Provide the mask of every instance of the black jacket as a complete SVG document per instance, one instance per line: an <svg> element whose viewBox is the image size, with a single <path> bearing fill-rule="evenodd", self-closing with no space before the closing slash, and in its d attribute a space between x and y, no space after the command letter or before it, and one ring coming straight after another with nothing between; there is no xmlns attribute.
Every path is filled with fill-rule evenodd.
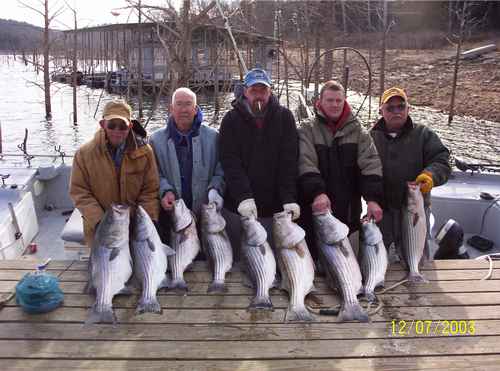
<svg viewBox="0 0 500 371"><path fill-rule="evenodd" d="M383 118L378 121L370 132L373 138L382 162L385 200L384 205L391 208L400 209L406 201L406 182L415 180L420 173L425 170L429 171L432 175L434 186L445 184L451 172L451 168L449 164L449 152L437 135L429 128L423 125L414 124L409 116L399 136L394 137L390 136L385 129L385 122ZM427 204L430 202L430 193L423 196Z"/></svg>
<svg viewBox="0 0 500 371"><path fill-rule="evenodd" d="M266 111L262 128L257 127L255 118L250 111L244 97L233 102L233 108L224 116L220 129L220 158L224 173L227 186L227 191L225 197L225 205L228 210L236 212L240 202L245 199L254 198L257 206L259 216L270 217L273 213L281 211L284 203L296 202L296 181L297 175L298 141L296 125L292 113L287 109L279 104L277 98L271 95Z"/></svg>

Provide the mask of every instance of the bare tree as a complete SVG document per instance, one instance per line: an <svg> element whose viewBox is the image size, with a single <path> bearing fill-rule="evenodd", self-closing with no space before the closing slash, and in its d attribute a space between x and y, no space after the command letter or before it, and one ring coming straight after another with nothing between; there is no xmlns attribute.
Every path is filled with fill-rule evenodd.
<svg viewBox="0 0 500 371"><path fill-rule="evenodd" d="M51 100L50 87L49 64L50 48L51 44L50 42L49 27L52 21L63 12L65 9L63 5L58 5L57 1L55 2L53 7L49 9L49 0L37 0L38 4L43 7L43 11L28 4L23 1L18 1L21 5L31 10L44 17L43 49L43 65L44 81L45 103L46 120L50 120L52 117ZM57 10L51 10L55 8Z"/></svg>

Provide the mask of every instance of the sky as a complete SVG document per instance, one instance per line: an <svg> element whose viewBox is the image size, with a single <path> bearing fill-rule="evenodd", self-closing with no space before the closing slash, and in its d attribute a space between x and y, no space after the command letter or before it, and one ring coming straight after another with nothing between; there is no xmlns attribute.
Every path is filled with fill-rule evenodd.
<svg viewBox="0 0 500 371"><path fill-rule="evenodd" d="M57 10L62 7L66 7L66 3L77 10L77 17L78 27L86 27L112 23L126 23L128 18L130 22L137 22L137 17L136 13L131 13L129 9L119 9L127 6L127 2L124 0L49 0L49 12ZM1 7L0 18L26 22L38 26L43 27L44 23L42 16L34 11L27 8L19 3L22 2L36 9L43 11L43 0L1 0ZM63 30L73 26L73 14L71 10L66 10L51 23L51 28L59 29ZM143 0L143 4L154 5L160 5L165 3L165 0ZM111 11L119 15L112 15Z"/></svg>

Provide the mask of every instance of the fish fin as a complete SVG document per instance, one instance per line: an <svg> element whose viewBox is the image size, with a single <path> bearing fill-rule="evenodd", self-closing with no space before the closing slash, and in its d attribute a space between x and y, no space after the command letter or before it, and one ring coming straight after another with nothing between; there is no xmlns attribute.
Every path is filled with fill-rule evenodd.
<svg viewBox="0 0 500 371"><path fill-rule="evenodd" d="M118 248L113 248L110 255L109 260L110 261L114 260L119 254L120 253L120 249Z"/></svg>
<svg viewBox="0 0 500 371"><path fill-rule="evenodd" d="M187 232L187 228L179 232L180 236L179 241L179 245L183 243L188 240L188 236L189 237Z"/></svg>
<svg viewBox="0 0 500 371"><path fill-rule="evenodd" d="M285 317L285 322L295 322L310 321L314 321L315 317L304 307L305 308L297 308L293 309L289 307L286 312Z"/></svg>
<svg viewBox="0 0 500 371"><path fill-rule="evenodd" d="M372 303L377 301L377 298L374 292L369 292L365 291L364 295L366 299L367 302Z"/></svg>
<svg viewBox="0 0 500 371"><path fill-rule="evenodd" d="M370 320L368 316L364 310L359 303L357 303L348 305L344 304L341 308L338 317L338 322L354 321L365 322L369 322Z"/></svg>
<svg viewBox="0 0 500 371"><path fill-rule="evenodd" d="M259 246L260 252L261 250L262 255L266 255L266 250L264 244L263 244Z"/></svg>
<svg viewBox="0 0 500 371"><path fill-rule="evenodd" d="M96 307L97 307L95 303L91 308L90 308L88 317L86 321L85 320L85 325L89 325L97 323L109 323L116 324L117 320L114 312L112 308L112 307L105 308L103 311L97 311Z"/></svg>
<svg viewBox="0 0 500 371"><path fill-rule="evenodd" d="M255 286L251 279L248 276L248 274L244 274L243 276L242 283L245 286L251 288L255 288Z"/></svg>
<svg viewBox="0 0 500 371"><path fill-rule="evenodd" d="M429 282L421 273L417 272L409 272L407 279L409 283L427 283Z"/></svg>
<svg viewBox="0 0 500 371"><path fill-rule="evenodd" d="M159 289L164 288L168 288L170 284L170 281L167 275L165 275L164 279L162 281L159 286Z"/></svg>
<svg viewBox="0 0 500 371"><path fill-rule="evenodd" d="M247 309L247 311L264 310L268 310L273 311L274 309L271 300L269 296L263 297L265 296L257 296L252 299L252 300L250 304Z"/></svg>
<svg viewBox="0 0 500 371"><path fill-rule="evenodd" d="M155 247L152 241L148 238L147 240L147 244L150 250L153 252L155 251Z"/></svg>
<svg viewBox="0 0 500 371"><path fill-rule="evenodd" d="M130 286L125 286L119 291L118 291L116 295L132 295L133 293L133 292Z"/></svg>
<svg viewBox="0 0 500 371"><path fill-rule="evenodd" d="M165 244L162 244L163 247L165 252L166 256L170 256L175 254L175 250L174 250L169 246Z"/></svg>
<svg viewBox="0 0 500 371"><path fill-rule="evenodd" d="M209 286L207 290L207 293L223 293L227 292L227 288L225 286L224 282L218 281L213 281Z"/></svg>
<svg viewBox="0 0 500 371"><path fill-rule="evenodd" d="M96 289L92 284L91 279L89 279L84 288L83 293L86 294L92 295L96 295Z"/></svg>
<svg viewBox="0 0 500 371"><path fill-rule="evenodd" d="M297 244L296 246L295 244L295 249L298 255L302 258L304 257L306 253L305 252L304 248L302 244Z"/></svg>
<svg viewBox="0 0 500 371"><path fill-rule="evenodd" d="M413 217L413 226L415 227L417 224L419 220L419 214L417 213L415 213Z"/></svg>
<svg viewBox="0 0 500 371"><path fill-rule="evenodd" d="M342 253L345 257L348 257L349 255L349 249L345 246L345 242L343 239L338 245Z"/></svg>
<svg viewBox="0 0 500 371"><path fill-rule="evenodd" d="M185 279L176 279L178 280L174 280L170 281L168 288L169 290L173 290L178 293L181 294L186 295L189 290L187 284L184 280Z"/></svg>
<svg viewBox="0 0 500 371"><path fill-rule="evenodd" d="M136 315L138 314L149 313L153 313L162 314L163 312L162 308L156 297L152 298L145 299L143 298L140 299L135 311Z"/></svg>

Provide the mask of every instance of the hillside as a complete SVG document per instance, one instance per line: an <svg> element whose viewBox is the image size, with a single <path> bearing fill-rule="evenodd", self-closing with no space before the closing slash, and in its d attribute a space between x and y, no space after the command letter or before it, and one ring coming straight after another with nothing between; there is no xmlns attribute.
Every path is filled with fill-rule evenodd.
<svg viewBox="0 0 500 371"><path fill-rule="evenodd" d="M24 22L20 22L11 20L0 19L0 50L7 51L23 51L21 50L31 51L37 48L40 48L42 37L43 29Z"/></svg>

